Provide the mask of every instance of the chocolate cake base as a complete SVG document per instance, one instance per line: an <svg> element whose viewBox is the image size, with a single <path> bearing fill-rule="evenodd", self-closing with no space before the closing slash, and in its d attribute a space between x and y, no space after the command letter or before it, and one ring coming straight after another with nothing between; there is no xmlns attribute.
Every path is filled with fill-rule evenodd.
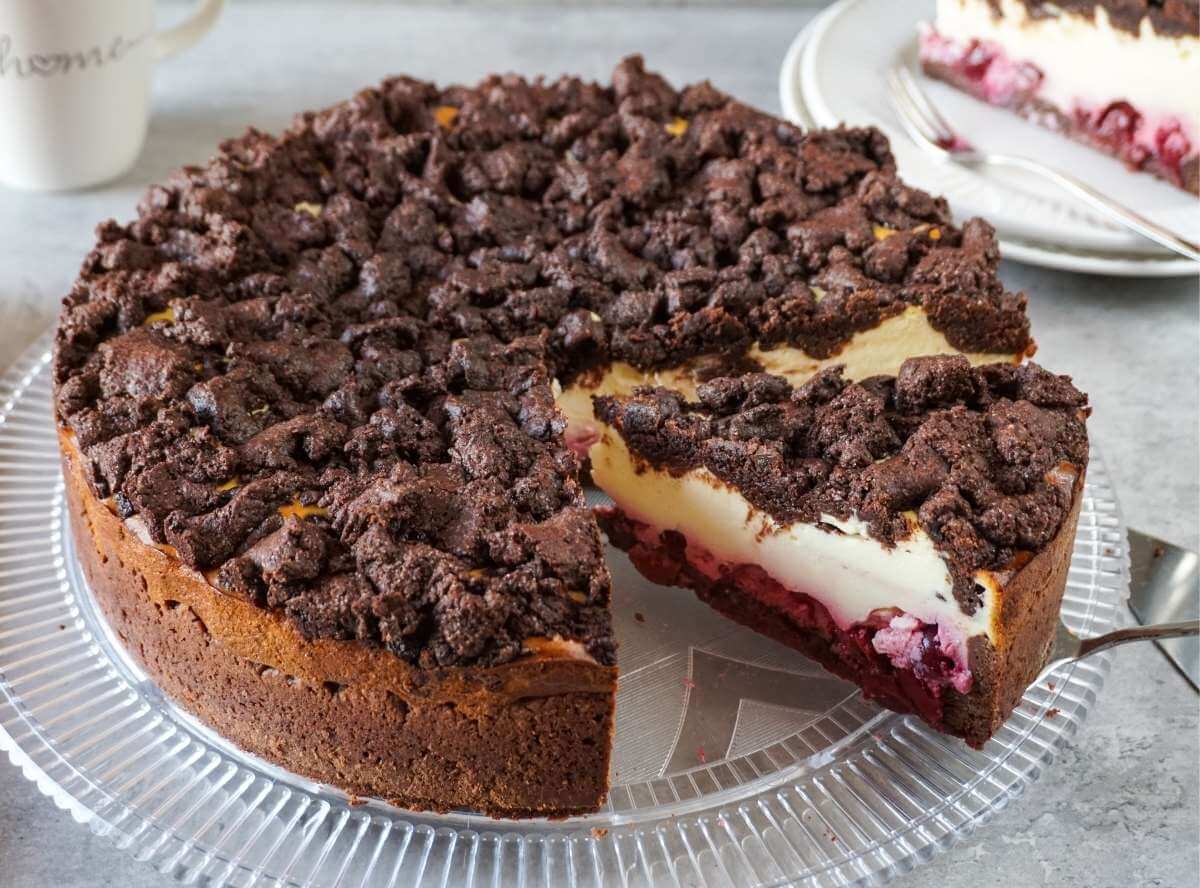
<svg viewBox="0 0 1200 888"><path fill-rule="evenodd" d="M751 593L754 568L744 567L715 581L696 569L687 557L687 543L679 534L663 533L657 546L646 545L644 528L617 508L598 509L599 519L612 544L626 551L635 567L652 582L687 588L724 616L805 654L834 674L860 685L867 697L896 712L914 712L937 729L965 740L978 749L1000 728L1045 665L1056 632L1082 497L1083 478L1077 480L1071 512L1052 541L1014 573L1000 593L998 647L981 635L968 640L968 656L974 682L966 695L947 687L936 700L907 670L896 670L883 655L871 651L868 638L839 631L823 607L814 601L816 617L809 626L796 621L790 613L764 602Z"/></svg>
<svg viewBox="0 0 1200 888"><path fill-rule="evenodd" d="M1200 194L1200 154L1194 155L1184 161L1178 172L1164 164L1158 157L1151 155L1139 164L1131 164L1115 150L1111 144L1096 137L1092 130L1079 124L1067 113L1056 106L1034 96L1016 93L1011 103L1001 106L1027 120L1122 161L1132 169L1147 173L1194 194ZM927 75L940 80L982 101L988 101L978 92L978 83L965 76L953 66L938 62L924 60L921 67Z"/></svg>
<svg viewBox="0 0 1200 888"><path fill-rule="evenodd" d="M77 553L91 590L118 638L169 698L240 747L282 767L356 795L378 797L404 808L441 811L462 808L497 817L558 817L595 810L606 800L616 669L577 659L531 657L493 668L417 669L384 650L357 642L304 638L290 621L272 612L220 592L166 551L146 543L89 490L82 473L83 462L68 435L63 439L66 494Z"/></svg>

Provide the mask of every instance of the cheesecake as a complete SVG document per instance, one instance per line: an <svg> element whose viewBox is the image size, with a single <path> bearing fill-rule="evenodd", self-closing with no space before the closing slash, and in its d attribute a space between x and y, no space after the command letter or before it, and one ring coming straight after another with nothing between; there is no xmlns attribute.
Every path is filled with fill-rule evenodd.
<svg viewBox="0 0 1200 888"><path fill-rule="evenodd" d="M1194 86L1200 82L1200 8L1189 0L1075 0L1053 3L1040 0L937 0L935 20L920 27L920 58L924 71L986 102L1012 110L1026 118L1114 156L1133 169L1144 170L1193 193L1200 193L1200 94Z"/></svg>
<svg viewBox="0 0 1200 888"><path fill-rule="evenodd" d="M897 374L850 382L839 367L827 368L798 388L769 373L717 379L699 385L694 402L667 388L643 388L629 398L597 397L602 432L590 452L593 479L615 502L601 514L608 536L653 581L690 588L721 613L814 657L831 671L860 685L866 696L980 746L998 729L1039 672L1054 638L1087 464L1086 399L1070 382L1031 363L973 366L963 355L906 359Z"/></svg>
<svg viewBox="0 0 1200 888"><path fill-rule="evenodd" d="M983 220L952 221L944 200L904 185L879 131L846 127L809 133L735 101L706 82L677 90L633 57L619 63L609 84L494 76L468 88L395 77L332 108L303 114L279 137L252 130L147 191L131 224L104 223L59 316L53 362L55 406L75 548L95 599L121 641L171 699L240 747L318 782L413 809L476 811L499 817L558 817L599 809L607 795L617 664L603 535L584 498L584 459L608 426L594 415L594 396L630 395L649 382L702 401L714 380L777 378L797 387L812 379L870 380L901 371L910 357L933 354L1011 374L1033 350L1024 296L1001 285L994 231ZM969 647L988 618L976 610L946 628ZM876 540L856 516L836 511L848 537ZM913 542L928 570L938 541ZM925 613L900 596L888 603L900 615ZM1041 645L1040 624L1021 644Z"/></svg>

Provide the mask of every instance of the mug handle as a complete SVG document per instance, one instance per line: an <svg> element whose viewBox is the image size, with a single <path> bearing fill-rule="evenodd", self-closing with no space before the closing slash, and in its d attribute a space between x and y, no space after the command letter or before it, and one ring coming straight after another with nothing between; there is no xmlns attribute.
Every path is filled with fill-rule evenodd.
<svg viewBox="0 0 1200 888"><path fill-rule="evenodd" d="M179 24L156 34L154 40L155 59L160 60L180 52L192 46L211 29L216 22L224 4L224 0L204 0L189 17Z"/></svg>

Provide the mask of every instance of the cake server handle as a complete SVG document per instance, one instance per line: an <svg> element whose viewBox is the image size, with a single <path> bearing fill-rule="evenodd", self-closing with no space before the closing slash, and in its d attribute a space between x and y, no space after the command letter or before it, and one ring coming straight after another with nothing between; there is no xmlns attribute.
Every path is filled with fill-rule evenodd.
<svg viewBox="0 0 1200 888"><path fill-rule="evenodd" d="M1032 159L1013 155L971 152L952 152L950 156L955 161L969 165L974 157L980 165L1007 166L1038 175L1071 193L1115 221L1170 250L1200 263L1200 245L1189 240L1127 207L1073 176Z"/></svg>
<svg viewBox="0 0 1200 888"><path fill-rule="evenodd" d="M1104 650L1135 641L1146 641L1200 635L1200 620L1187 620L1183 621L1122 628L1096 637L1081 639L1060 622L1051 652L1050 661L1042 671L1039 677L1067 662L1083 658Z"/></svg>

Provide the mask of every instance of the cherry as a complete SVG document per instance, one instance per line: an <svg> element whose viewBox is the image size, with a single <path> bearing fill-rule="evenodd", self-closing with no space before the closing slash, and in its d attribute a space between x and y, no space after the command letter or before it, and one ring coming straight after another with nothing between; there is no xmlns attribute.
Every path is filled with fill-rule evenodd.
<svg viewBox="0 0 1200 888"><path fill-rule="evenodd" d="M1138 126L1141 120L1141 116L1130 103L1122 100L1111 103L1098 114L1095 131L1099 138L1116 146L1125 146L1131 144Z"/></svg>
<svg viewBox="0 0 1200 888"><path fill-rule="evenodd" d="M973 38L965 50L961 64L963 72L972 80L982 80L995 57L994 51L988 46Z"/></svg>
<svg viewBox="0 0 1200 888"><path fill-rule="evenodd" d="M1172 118L1164 122L1158 129L1155 136L1155 143L1159 157L1165 166L1178 173L1184 159L1190 154L1192 146L1189 139L1183 134L1180 122Z"/></svg>
<svg viewBox="0 0 1200 888"><path fill-rule="evenodd" d="M1025 93L1031 92L1040 84L1044 77L1042 70L1031 63L1026 62L1021 64L1017 67L1015 76L1017 88L1020 92Z"/></svg>

